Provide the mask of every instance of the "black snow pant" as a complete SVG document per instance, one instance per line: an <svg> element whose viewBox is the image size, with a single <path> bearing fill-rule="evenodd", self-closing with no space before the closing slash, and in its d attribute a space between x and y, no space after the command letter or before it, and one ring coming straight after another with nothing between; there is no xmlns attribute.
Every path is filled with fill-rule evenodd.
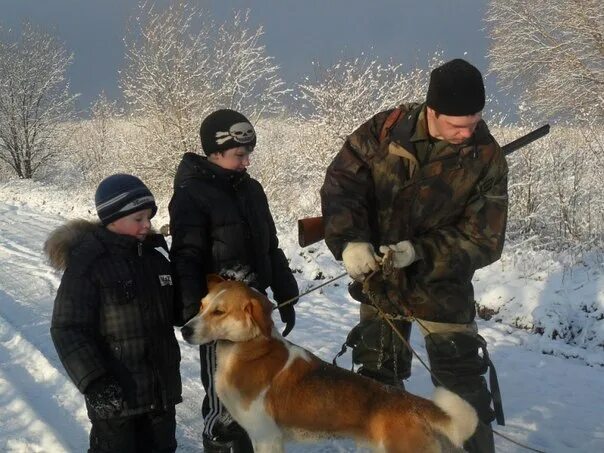
<svg viewBox="0 0 604 453"><path fill-rule="evenodd" d="M176 451L177 445L175 434L176 423L175 418L175 409L173 405L169 410L156 411L134 416L123 417L101 420L91 420L92 426L90 433L90 444L89 453L171 453Z"/></svg>
<svg viewBox="0 0 604 453"><path fill-rule="evenodd" d="M252 443L247 433L232 417L217 396L214 383L214 377L216 370L216 342L200 345L201 380L206 393L202 405L202 414L204 421L203 441L205 452L228 453L253 453Z"/></svg>

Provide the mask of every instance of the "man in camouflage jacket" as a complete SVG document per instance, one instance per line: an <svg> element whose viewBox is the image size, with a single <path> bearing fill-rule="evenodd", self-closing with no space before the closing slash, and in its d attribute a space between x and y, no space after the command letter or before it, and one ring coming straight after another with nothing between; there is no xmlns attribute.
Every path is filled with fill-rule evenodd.
<svg viewBox="0 0 604 453"><path fill-rule="evenodd" d="M504 155L481 118L485 100L482 76L477 68L458 58L432 70L426 103L410 104L377 114L351 134L329 167L321 191L326 243L336 258L341 259L352 278L361 282L371 271L379 269L379 253L391 252L394 274L384 279L390 301L400 309L393 314L409 313L419 320L433 371L438 380L470 402L487 425L494 419L491 407L491 396L482 375L487 371L486 345L477 332L472 278L475 271L499 259L503 246L507 216L507 167ZM384 325L371 305L361 305L361 323L352 331L353 361L362 365L359 372L388 383L396 383L409 376L411 355L389 329L384 334ZM481 452L494 451L492 432L484 424L467 444L468 451ZM397 326L408 338L411 324L399 319ZM369 302L355 287L359 283L352 283L351 294L361 301Z"/></svg>

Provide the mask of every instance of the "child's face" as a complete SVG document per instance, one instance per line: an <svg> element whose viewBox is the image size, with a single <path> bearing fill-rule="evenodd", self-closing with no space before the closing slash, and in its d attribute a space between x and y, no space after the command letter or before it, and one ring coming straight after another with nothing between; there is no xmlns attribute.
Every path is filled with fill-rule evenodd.
<svg viewBox="0 0 604 453"><path fill-rule="evenodd" d="M149 232L151 225L152 210L148 208L128 215L118 219L108 225L107 224L107 229L117 234L127 235L135 237L140 241L144 240Z"/></svg>
<svg viewBox="0 0 604 453"><path fill-rule="evenodd" d="M239 171L244 171L250 164L250 154L253 148L246 146L241 146L236 148L232 148L222 152L213 153L207 158L212 162L225 169Z"/></svg>

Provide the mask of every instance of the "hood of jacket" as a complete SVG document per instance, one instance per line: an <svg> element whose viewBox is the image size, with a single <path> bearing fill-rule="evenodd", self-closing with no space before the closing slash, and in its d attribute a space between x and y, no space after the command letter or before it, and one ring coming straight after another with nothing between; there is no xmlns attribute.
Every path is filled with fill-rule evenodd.
<svg viewBox="0 0 604 453"><path fill-rule="evenodd" d="M211 162L204 156L190 152L184 154L176 172L174 183L174 187L178 187L190 179L197 179L207 181L218 180L229 183L232 185L236 185L249 178L247 171L238 171L225 169Z"/></svg>
<svg viewBox="0 0 604 453"><path fill-rule="evenodd" d="M123 249L134 248L139 242L136 238L113 233L102 226L100 222L81 219L74 219L53 230L45 242L43 249L52 268L59 271L64 271L74 257L81 257L90 262L95 257L104 252L107 246L123 248ZM161 235L157 235L152 228L143 244L153 247L163 247L167 249L165 241Z"/></svg>
<svg viewBox="0 0 604 453"><path fill-rule="evenodd" d="M102 228L100 222L94 222L81 219L76 219L68 222L52 231L44 244L43 250L50 264L55 270L62 271L66 269L72 251L88 237L92 237L94 231Z"/></svg>

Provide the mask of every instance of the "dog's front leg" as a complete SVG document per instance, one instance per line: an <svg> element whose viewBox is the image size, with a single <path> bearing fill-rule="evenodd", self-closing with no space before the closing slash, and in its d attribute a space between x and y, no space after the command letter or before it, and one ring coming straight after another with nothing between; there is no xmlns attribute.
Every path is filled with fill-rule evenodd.
<svg viewBox="0 0 604 453"><path fill-rule="evenodd" d="M282 437L271 438L258 440L251 439L253 444L255 453L285 453L284 446Z"/></svg>

